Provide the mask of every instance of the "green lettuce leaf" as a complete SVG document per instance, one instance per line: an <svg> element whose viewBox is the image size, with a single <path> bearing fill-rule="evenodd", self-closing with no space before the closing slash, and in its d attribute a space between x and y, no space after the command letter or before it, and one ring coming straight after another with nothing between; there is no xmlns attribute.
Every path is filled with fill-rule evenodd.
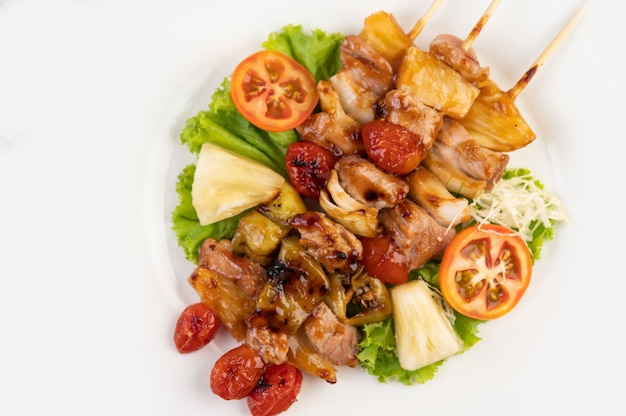
<svg viewBox="0 0 626 416"><path fill-rule="evenodd" d="M314 29L309 33L305 33L301 25L287 25L283 27L281 32L277 32L270 34L269 38L263 43L263 47L267 49L280 51L293 58L306 68L314 77L316 81L324 79L328 79L335 74L342 66L340 58L340 47L344 37L341 33L328 34L318 29Z"/></svg>

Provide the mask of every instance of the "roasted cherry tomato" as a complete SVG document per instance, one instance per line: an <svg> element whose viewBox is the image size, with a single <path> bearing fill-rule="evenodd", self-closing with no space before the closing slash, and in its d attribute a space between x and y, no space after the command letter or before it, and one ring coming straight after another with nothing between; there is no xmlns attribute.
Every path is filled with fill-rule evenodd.
<svg viewBox="0 0 626 416"><path fill-rule="evenodd" d="M210 342L215 336L220 326L217 315L203 303L197 303L188 306L184 309L177 321L174 334L174 340L176 347L180 353L187 353L195 351L201 348Z"/></svg>
<svg viewBox="0 0 626 416"><path fill-rule="evenodd" d="M240 113L255 126L268 131L286 131L294 128L303 122L313 111L317 104L319 96L315 80L308 70L290 57L280 52L271 50L264 50L253 54L245 59L234 69L231 80L230 92L235 106Z"/></svg>
<svg viewBox="0 0 626 416"><path fill-rule="evenodd" d="M226 400L237 400L246 397L255 387L261 378L265 370L265 366L259 354L246 345L243 344L224 353L215 363L210 376L210 385L212 392Z"/></svg>
<svg viewBox="0 0 626 416"><path fill-rule="evenodd" d="M374 120L364 125L361 132L366 152L370 160L382 170L399 175L404 175L409 173L416 169L425 156L427 151L420 137L401 126L382 120Z"/></svg>
<svg viewBox="0 0 626 416"><path fill-rule="evenodd" d="M386 283L395 284L405 283L408 279L409 269L408 263L406 257L398 251L394 242L390 237L382 236L367 238L364 237L360 239L363 247L363 256L362 263L367 273L376 277Z"/></svg>
<svg viewBox="0 0 626 416"><path fill-rule="evenodd" d="M464 315L481 320L489 320L497 318L507 313L518 304L530 283L532 271L532 255L525 241L511 229L497 225L483 224L466 228L457 234L444 251L439 272L439 282L442 295L452 308Z"/></svg>
<svg viewBox="0 0 626 416"><path fill-rule="evenodd" d="M336 158L331 151L324 148L315 143L307 141L300 141L291 144L286 151L285 161L289 178L291 183L298 192L303 196L318 199L320 194L320 190L325 186L330 176L330 172L334 166Z"/></svg>
<svg viewBox="0 0 626 416"><path fill-rule="evenodd" d="M295 402L300 391L303 377L301 372L298 368L286 363L278 365L270 364L258 384L247 397L247 403L252 416L272 416L277 415L285 411Z"/></svg>

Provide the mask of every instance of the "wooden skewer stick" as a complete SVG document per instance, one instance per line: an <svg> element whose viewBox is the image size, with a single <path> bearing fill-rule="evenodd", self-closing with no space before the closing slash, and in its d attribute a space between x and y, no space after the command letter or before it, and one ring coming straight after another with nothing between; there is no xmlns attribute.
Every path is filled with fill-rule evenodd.
<svg viewBox="0 0 626 416"><path fill-rule="evenodd" d="M502 0L492 0L490 4L472 30L464 41L462 47L465 51L469 49L476 38L492 15L494 10L498 7Z"/></svg>
<svg viewBox="0 0 626 416"><path fill-rule="evenodd" d="M424 15L419 19L411 30L408 34L409 37L413 42L421 32L428 21L440 5L443 0L434 0L430 5Z"/></svg>
<svg viewBox="0 0 626 416"><path fill-rule="evenodd" d="M513 101L529 83L541 66L546 62L549 57L564 40L567 36L577 24L586 10L586 4L585 2L547 46L530 67L517 82L507 93Z"/></svg>

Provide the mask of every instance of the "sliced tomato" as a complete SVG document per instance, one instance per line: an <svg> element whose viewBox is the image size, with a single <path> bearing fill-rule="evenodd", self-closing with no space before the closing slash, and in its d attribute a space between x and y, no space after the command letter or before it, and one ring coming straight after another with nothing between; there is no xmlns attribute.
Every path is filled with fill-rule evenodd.
<svg viewBox="0 0 626 416"><path fill-rule="evenodd" d="M532 255L525 241L511 229L497 225L484 224L469 227L459 232L446 248L440 265L439 282L442 295L452 308L464 315L481 320L490 320L503 316L516 306L525 292L530 282L532 273Z"/></svg>
<svg viewBox="0 0 626 416"><path fill-rule="evenodd" d="M319 96L315 80L308 70L290 57L280 52L271 50L264 50L253 54L245 59L234 69L231 80L230 92L235 106L240 113L254 125L264 130L276 132L290 130L302 123L313 111L317 104Z"/></svg>
<svg viewBox="0 0 626 416"><path fill-rule="evenodd" d="M393 240L389 237L381 235L381 236L372 237L368 238L364 237L360 239L363 247L363 256L362 263L365 270L368 274L376 277L385 283L394 284L399 284L407 282L409 271L408 263L406 258L397 248Z"/></svg>

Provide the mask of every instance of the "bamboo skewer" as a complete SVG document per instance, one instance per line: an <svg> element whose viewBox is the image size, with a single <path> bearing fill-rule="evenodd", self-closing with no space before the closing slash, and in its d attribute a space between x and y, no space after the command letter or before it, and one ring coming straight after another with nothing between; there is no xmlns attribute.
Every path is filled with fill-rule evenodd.
<svg viewBox="0 0 626 416"><path fill-rule="evenodd" d="M584 3L561 30L552 40L537 58L527 71L523 75L512 88L507 91L507 94L514 100L523 90L527 86L538 70L543 65L556 49L565 39L581 19L586 9L586 3Z"/></svg>
<svg viewBox="0 0 626 416"><path fill-rule="evenodd" d="M472 30L463 42L462 47L465 51L469 49L476 38L490 18L494 10L498 7L502 0L492 0L492 1L479 20L475 25Z"/></svg>
<svg viewBox="0 0 626 416"><path fill-rule="evenodd" d="M432 16L437 9L439 7L443 0L434 0L430 5L424 15L420 18L409 32L408 36L413 42L421 32L425 26L428 21Z"/></svg>

